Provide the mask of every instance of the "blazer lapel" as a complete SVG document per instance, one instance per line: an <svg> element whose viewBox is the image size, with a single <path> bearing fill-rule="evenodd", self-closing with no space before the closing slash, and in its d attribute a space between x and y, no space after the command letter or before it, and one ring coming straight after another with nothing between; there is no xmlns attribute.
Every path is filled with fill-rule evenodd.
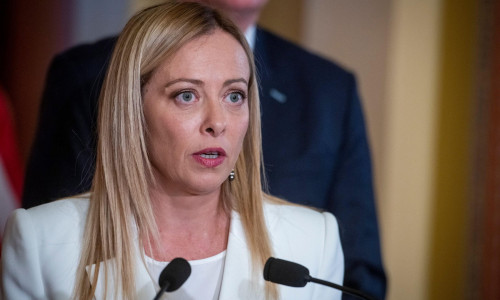
<svg viewBox="0 0 500 300"><path fill-rule="evenodd" d="M136 297L138 299L153 299L156 294L156 287L143 262L139 255L136 255L134 262L135 279ZM114 283L116 279L113 275L112 268L114 258L102 263L100 274L97 281L95 297L95 300L114 299L115 290L114 289ZM104 277L104 268L108 268L108 288L105 294ZM96 266L94 265L87 267L87 273L89 276L89 280L91 279ZM120 291L118 291L116 299L124 299Z"/></svg>
<svg viewBox="0 0 500 300"><path fill-rule="evenodd" d="M231 217L230 229L227 248L224 268L219 300L226 300L245 299L252 300L265 299L264 289L265 283L262 274L263 270L257 270L252 274L253 270L251 257L246 240L240 217L238 213L233 211ZM267 228L271 229L276 221L274 216L269 216L264 209L266 217Z"/></svg>

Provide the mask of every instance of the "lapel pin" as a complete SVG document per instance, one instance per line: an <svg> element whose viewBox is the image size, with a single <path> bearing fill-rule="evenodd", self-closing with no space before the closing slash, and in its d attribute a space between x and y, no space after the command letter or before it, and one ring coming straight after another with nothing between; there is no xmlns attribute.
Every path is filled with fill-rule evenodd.
<svg viewBox="0 0 500 300"><path fill-rule="evenodd" d="M283 104L284 103L287 101L287 96L283 93L273 88L271 88L269 94L271 97L272 98L278 102Z"/></svg>

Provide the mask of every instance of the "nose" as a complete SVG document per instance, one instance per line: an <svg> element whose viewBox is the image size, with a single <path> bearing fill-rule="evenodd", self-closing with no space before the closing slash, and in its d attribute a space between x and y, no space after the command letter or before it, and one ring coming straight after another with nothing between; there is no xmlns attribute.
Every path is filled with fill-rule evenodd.
<svg viewBox="0 0 500 300"><path fill-rule="evenodd" d="M207 133L214 137L216 137L224 133L226 129L227 123L226 113L222 103L218 101L213 101L211 100L206 102L204 124L203 122L202 131L205 133Z"/></svg>

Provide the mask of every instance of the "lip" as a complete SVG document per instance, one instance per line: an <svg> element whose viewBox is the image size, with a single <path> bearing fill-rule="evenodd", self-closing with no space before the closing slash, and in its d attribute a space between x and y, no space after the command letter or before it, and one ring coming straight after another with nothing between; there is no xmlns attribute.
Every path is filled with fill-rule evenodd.
<svg viewBox="0 0 500 300"><path fill-rule="evenodd" d="M193 154L193 158L199 163L205 167L210 168L214 168L222 164L226 158L226 153L223 148L216 147L218 148L206 148Z"/></svg>

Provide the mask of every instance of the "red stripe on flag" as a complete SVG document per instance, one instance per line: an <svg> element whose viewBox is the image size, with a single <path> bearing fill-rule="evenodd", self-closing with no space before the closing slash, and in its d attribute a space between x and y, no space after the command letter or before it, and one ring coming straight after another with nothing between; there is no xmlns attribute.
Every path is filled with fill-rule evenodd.
<svg viewBox="0 0 500 300"><path fill-rule="evenodd" d="M8 105L7 98L4 92L0 88L0 157L7 175L10 184L19 204L20 204L23 185L23 177L24 171L20 159L15 137L13 124Z"/></svg>

